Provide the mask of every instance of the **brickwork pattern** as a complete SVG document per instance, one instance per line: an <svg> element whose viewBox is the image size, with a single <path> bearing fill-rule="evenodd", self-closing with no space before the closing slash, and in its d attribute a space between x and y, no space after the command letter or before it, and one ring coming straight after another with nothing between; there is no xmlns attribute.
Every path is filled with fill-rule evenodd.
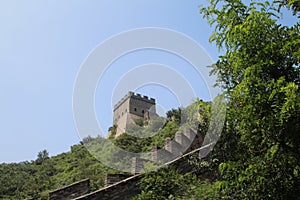
<svg viewBox="0 0 300 200"><path fill-rule="evenodd" d="M114 184L119 182L132 176L131 174L106 174L105 179L105 183L104 187L107 187Z"/></svg>
<svg viewBox="0 0 300 200"><path fill-rule="evenodd" d="M57 190L53 191L49 193L50 200L68 200L73 199L80 196L84 195L90 192L90 181L89 179L85 179L85 180L80 181L64 187Z"/></svg>
<svg viewBox="0 0 300 200"><path fill-rule="evenodd" d="M132 92L130 92L122 98L114 107L114 112L113 121L114 125L117 125L116 135L115 137L119 136L126 131L127 126L135 121L136 119L143 118L145 114L151 110L150 112L152 113L156 113L155 103L155 99L147 97L148 96L143 96L140 94L136 94Z"/></svg>

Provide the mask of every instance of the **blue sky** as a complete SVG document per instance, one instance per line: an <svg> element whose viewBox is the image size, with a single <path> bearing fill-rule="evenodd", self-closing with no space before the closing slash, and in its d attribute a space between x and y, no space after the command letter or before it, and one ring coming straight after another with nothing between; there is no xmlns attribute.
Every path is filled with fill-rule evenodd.
<svg viewBox="0 0 300 200"><path fill-rule="evenodd" d="M0 23L1 27L0 36L0 86L1 90L0 109L1 132L0 149L0 162L16 162L35 159L38 152L44 149L48 150L52 156L69 150L70 146L77 143L81 140L76 130L73 118L72 103L73 86L81 65L95 47L108 38L121 32L136 28L151 27L158 27L172 29L187 35L199 43L211 57L213 61L217 59L218 52L214 45L207 42L212 30L204 19L200 16L198 7L203 1L155 0L130 0L126 1L106 0L75 1L67 0L51 0L46 1L34 0L28 1L2 0L0 4ZM177 65L177 70L184 69L179 73L183 73L188 65L175 56L162 52L145 50L125 57L114 63L115 67L129 65L123 69L123 73L138 65L151 62L161 63L171 65ZM174 100L174 95L162 87L145 86L136 91L155 97L167 109L178 105L178 101ZM102 121L104 133L111 124L112 118L111 105L101 108L101 102L104 97L97 93L95 107L98 120ZM198 85L193 85L196 89L196 95L208 99L203 88ZM111 92L115 85L108 80L106 90ZM187 73L187 79L195 79L191 73ZM110 103L115 103L117 96ZM122 77L122 73L116 76ZM108 74L106 79L110 80Z"/></svg>

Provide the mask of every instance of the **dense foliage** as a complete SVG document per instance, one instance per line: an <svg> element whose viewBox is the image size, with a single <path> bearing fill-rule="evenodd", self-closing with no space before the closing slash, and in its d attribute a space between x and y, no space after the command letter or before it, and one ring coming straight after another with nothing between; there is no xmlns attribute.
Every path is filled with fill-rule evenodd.
<svg viewBox="0 0 300 200"><path fill-rule="evenodd" d="M0 164L0 199L24 199L28 197L33 197L39 199L48 199L50 190L51 191L84 179L89 178L91 181L91 191L96 190L104 186L104 178L106 173L122 173L109 168L97 160L97 155L90 152L101 152L102 159L109 160L114 163L118 163L124 165L120 160L117 153L108 149L102 151L104 146L107 145L107 140L99 136L95 138L89 137L84 138L80 144L73 145L70 152L60 154L49 158L49 153L45 150L38 153L36 160L30 162L26 162L6 164ZM133 124L129 127L128 132L123 134L117 138L110 137L109 140L117 146L130 152L142 152L149 151L154 146L164 147L166 137L173 138L180 125L179 121L175 119L166 119L157 116L149 124L137 120L137 124ZM188 108L172 109L175 110L192 110L192 108L197 102L191 104ZM124 164L131 165L131 160ZM109 129L113 132L116 126ZM141 137L136 137L138 135Z"/></svg>
<svg viewBox="0 0 300 200"><path fill-rule="evenodd" d="M169 166L159 170L159 171L146 174L144 178L140 181L139 185L142 189L142 193L134 197L133 200L161 200L168 199L177 200L181 199L190 200L197 200L201 199L205 200L218 198L218 194L217 190L214 185L207 181L200 181L196 175L190 174L184 174L173 167Z"/></svg>
<svg viewBox="0 0 300 200"><path fill-rule="evenodd" d="M218 84L225 89L229 104L227 115L228 126L224 134L225 139L222 145L234 140L238 153L230 151L232 157L219 165L219 169L222 177L218 183L222 198L229 199L294 199L299 198L300 184L300 134L300 73L299 69L300 57L300 24L297 23L290 27L279 24L276 16L280 14L278 4L266 2L253 2L248 6L237 0L221 2L213 0L209 6L200 10L208 20L210 24L215 25L215 32L210 38L219 48L223 48L225 52L214 66L214 72L219 75ZM299 1L286 1L287 5L293 10L295 15L299 12ZM279 5L284 7L284 1Z"/></svg>
<svg viewBox="0 0 300 200"><path fill-rule="evenodd" d="M137 200L144 199L300 199L300 57L300 23L288 26L279 23L281 8L286 7L297 19L300 13L300 0L294 0L251 2L246 4L239 0L220 1L216 0L210 0L209 6L201 8L201 13L215 29L210 39L223 53L213 67L212 73L218 74L218 85L224 89L227 105L226 120L221 137L214 149L204 160L191 156L190 163L194 166L195 170L193 174L182 174L179 170L169 167L147 174L140 182L142 193L133 198ZM47 151L40 152L36 161L13 164L0 164L0 199L19 199L30 196L47 198L47 192L84 178L91 178L93 190L103 186L103 175L110 170L106 168L89 154L82 144L72 146L70 152L49 158ZM182 125L191 126L197 120L198 133L205 135L209 122L210 104L198 100L187 108L173 109L167 113L167 121L158 118L149 124L141 120L127 130L127 132L116 139L110 138L113 143L125 150L132 152L148 151L154 146L163 146L166 137L174 137L175 132L180 129ZM101 142L103 138L87 138L82 143L92 145L96 141ZM113 154L107 154L107 159L113 159ZM116 127L112 127L109 131L114 132ZM146 137L136 138L137 135Z"/></svg>
<svg viewBox="0 0 300 200"><path fill-rule="evenodd" d="M134 125L130 127L129 128L126 133L123 134L114 140L112 141L119 147L120 147L125 150L132 152L146 152L151 150L153 146L158 146L163 147L165 144L165 140L167 137L174 138L175 134L179 127L179 125L174 121L168 121L164 127L164 128L159 130L156 132L151 132L152 126L149 126L149 128L145 129L139 127ZM146 135L153 135L153 137L136 137L135 134Z"/></svg>
<svg viewBox="0 0 300 200"><path fill-rule="evenodd" d="M186 195L182 196L176 191L161 197L162 192L155 193L163 188L168 189L164 183L156 183L152 177L146 176L141 182L143 192L138 199L165 199L300 199L300 84L300 23L288 26L279 23L281 9L286 6L294 16L299 18L300 0L267 2L257 2L251 1L248 5L239 0L222 1L216 0L210 0L210 6L200 8L202 14L215 29L210 39L224 53L213 66L212 73L219 75L217 84L224 89L227 103L226 121L221 137L213 152L203 161L196 158L190 160L195 165L201 186L192 180L182 186L186 187L192 184L191 189L186 191ZM180 179L180 173L172 173L163 175L166 179L178 177ZM212 173L211 177L202 176L208 171ZM157 179L161 176L161 172L157 172ZM203 181L208 178L209 182Z"/></svg>
<svg viewBox="0 0 300 200"><path fill-rule="evenodd" d="M57 189L63 186L71 184L75 182L89 177L91 181L91 189L94 190L101 188L104 184L104 177L107 172L113 172L103 165L97 160L91 156L82 144L71 146L71 151L49 158L46 150L39 152L36 161L7 164L0 164L0 199L24 199L28 197L34 197L40 199L48 199L48 195L49 191Z"/></svg>

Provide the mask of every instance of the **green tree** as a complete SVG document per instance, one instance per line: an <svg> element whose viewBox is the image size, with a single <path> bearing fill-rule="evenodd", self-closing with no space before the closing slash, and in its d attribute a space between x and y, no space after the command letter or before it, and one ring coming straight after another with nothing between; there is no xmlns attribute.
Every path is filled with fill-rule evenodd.
<svg viewBox="0 0 300 200"><path fill-rule="evenodd" d="M189 189L185 192L185 195L180 199L189 200L212 200L218 199L218 192L216 186L212 183L208 181L204 181L202 182L195 180L193 180L190 184L190 185Z"/></svg>
<svg viewBox="0 0 300 200"><path fill-rule="evenodd" d="M43 151L38 152L37 158L35 162L36 162L37 165L39 165L43 163L43 161L44 161L49 158L49 152L47 150L43 150Z"/></svg>
<svg viewBox="0 0 300 200"><path fill-rule="evenodd" d="M187 190L188 190L190 181L194 178L190 175L185 175L181 174L178 170L173 167L165 167L161 169L156 172L151 172L145 175L141 180L139 184L143 192L132 199L136 200L152 200L175 199L180 199Z"/></svg>
<svg viewBox="0 0 300 200"><path fill-rule="evenodd" d="M174 121L176 121L179 125L181 122L182 114L181 110L182 112L182 108L177 108L179 109L173 109L169 111L168 110L166 114L168 119Z"/></svg>
<svg viewBox="0 0 300 200"><path fill-rule="evenodd" d="M232 149L225 153L230 155L218 167L223 178L216 184L221 191L222 197L226 199L299 199L300 183L300 92L300 71L299 67L300 59L300 26L299 22L290 27L278 23L281 6L287 6L292 10L294 15L299 14L300 0L288 1L280 1L280 3L258 2L251 1L248 6L239 0L222 1L216 0L211 0L209 6L201 8L201 12L211 25L216 27L209 41L216 43L218 48L223 49L224 53L213 67L213 73L218 74L218 85L225 89L225 94L228 100L227 123L219 150L230 143Z"/></svg>

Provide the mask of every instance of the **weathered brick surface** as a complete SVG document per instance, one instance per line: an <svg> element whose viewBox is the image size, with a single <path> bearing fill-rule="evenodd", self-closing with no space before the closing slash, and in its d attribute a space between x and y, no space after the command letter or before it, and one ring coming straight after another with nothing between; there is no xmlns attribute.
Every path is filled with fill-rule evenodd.
<svg viewBox="0 0 300 200"><path fill-rule="evenodd" d="M133 175L141 173L144 169L144 164L147 162L149 162L149 160L135 157L133 157L132 160L131 172Z"/></svg>
<svg viewBox="0 0 300 200"><path fill-rule="evenodd" d="M158 148L153 148L151 152L152 156L152 161L160 163L164 163L169 162L175 157L172 153L163 148L162 149Z"/></svg>
<svg viewBox="0 0 300 200"><path fill-rule="evenodd" d="M50 192L49 197L50 195L50 200L66 200L73 199L80 196L84 195L90 192L90 181L89 179L85 179L85 180L80 181L64 187L54 191Z"/></svg>
<svg viewBox="0 0 300 200"><path fill-rule="evenodd" d="M182 147L183 152L185 153L188 149L190 146L192 142L190 139L181 132L177 132L175 136L175 141L179 143Z"/></svg>
<svg viewBox="0 0 300 200"><path fill-rule="evenodd" d="M141 191L138 185L137 184L140 179L143 175L136 175L131 177L120 182L105 188L77 198L74 199L77 200L129 200L134 196L140 193Z"/></svg>
<svg viewBox="0 0 300 200"><path fill-rule="evenodd" d="M128 178L132 176L131 174L106 174L105 179L105 187L107 187L123 180Z"/></svg>
<svg viewBox="0 0 300 200"><path fill-rule="evenodd" d="M155 99L140 95L141 94L135 94L132 92L130 92L122 98L114 107L114 112L113 121L114 125L117 125L116 133L115 137L119 136L125 132L128 125L134 123L135 120L142 118L144 118L146 113L148 113L150 109L152 113L156 113L155 103Z"/></svg>

